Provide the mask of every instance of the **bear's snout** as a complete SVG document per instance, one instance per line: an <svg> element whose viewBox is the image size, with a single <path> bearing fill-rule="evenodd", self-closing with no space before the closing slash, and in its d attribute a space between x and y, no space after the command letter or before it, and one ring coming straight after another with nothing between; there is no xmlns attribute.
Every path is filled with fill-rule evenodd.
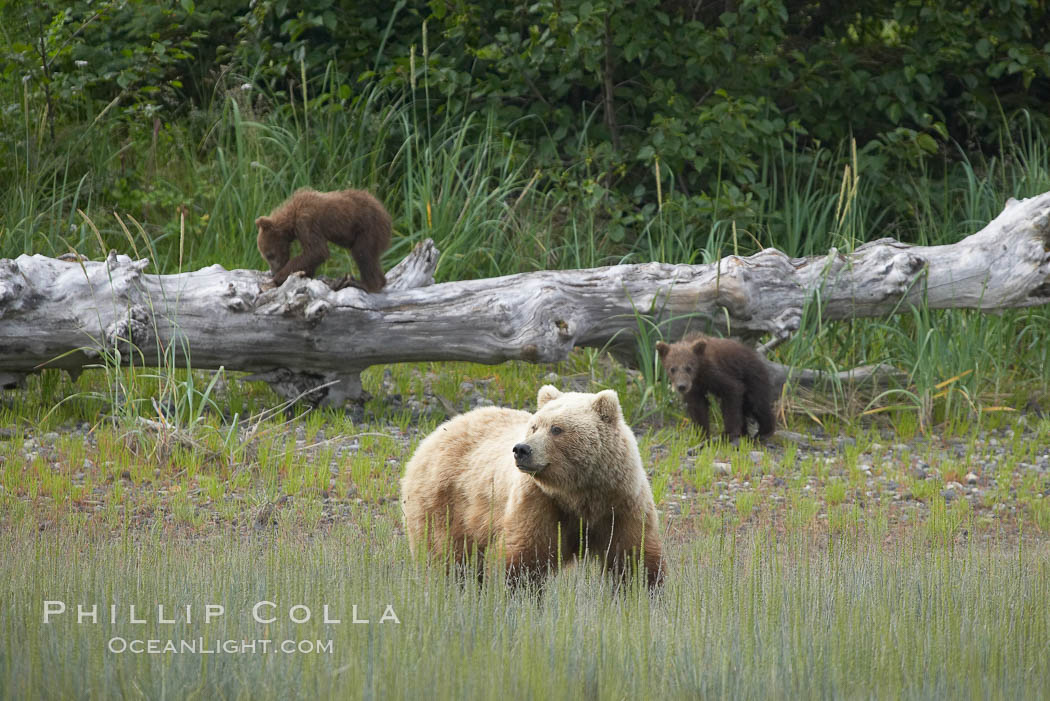
<svg viewBox="0 0 1050 701"><path fill-rule="evenodd" d="M513 446L512 450L514 455L516 466L521 470L530 474L538 471L540 468L533 463L533 451L531 446L525 443L518 443Z"/></svg>
<svg viewBox="0 0 1050 701"><path fill-rule="evenodd" d="M525 460L531 457L532 451L530 446L524 443L519 443L514 445L512 450L515 457L516 463Z"/></svg>
<svg viewBox="0 0 1050 701"><path fill-rule="evenodd" d="M676 383L675 388L678 392L683 394L689 389L689 385L683 382L678 382L680 383Z"/></svg>

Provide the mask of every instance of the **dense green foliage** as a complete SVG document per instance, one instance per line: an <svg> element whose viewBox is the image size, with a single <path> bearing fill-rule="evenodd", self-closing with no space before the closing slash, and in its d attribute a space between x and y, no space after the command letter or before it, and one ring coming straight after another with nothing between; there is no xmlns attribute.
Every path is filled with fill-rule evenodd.
<svg viewBox="0 0 1050 701"><path fill-rule="evenodd" d="M968 175L955 164L982 161L1015 133L1019 111L1027 128L1042 132L1050 122L1050 13L1044 0L979 0L947 6L901 0L834 3L770 0L614 3L573 0L515 4L439 0L386 2L261 0L248 6L210 0L155 4L138 0L0 3L0 50L4 58L0 119L0 173L5 214L0 254L53 249L82 223L74 210L126 211L141 219L152 236L177 230L173 212L219 217L226 237L282 193L285 182L226 182L214 159L229 155L230 108L279 129L284 155L308 160L289 184L337 185L348 176L392 199L406 185L394 170L421 129L428 148L436 127L456 129L479 116L522 179L506 193L541 192L572 211L582 206L600 218L602 255L668 253L668 246L648 231L659 210L672 210L677 258L691 259L713 233L734 222L757 240L798 254L818 250L826 231L800 232L783 200L786 190L834 201L853 138L870 200L867 231L901 225L903 239L923 236L913 203L917 181L940 183L949 194ZM323 163L326 151L306 141L308 109L349 135L361 166L342 170ZM250 200L253 211L214 212L225 187L262 188L266 204ZM542 266L578 262L554 255L533 262ZM417 227L420 221L394 204L395 213ZM565 245L573 227L566 226L552 246ZM263 173L281 166L257 159ZM405 199L406 211L427 205Z"/></svg>

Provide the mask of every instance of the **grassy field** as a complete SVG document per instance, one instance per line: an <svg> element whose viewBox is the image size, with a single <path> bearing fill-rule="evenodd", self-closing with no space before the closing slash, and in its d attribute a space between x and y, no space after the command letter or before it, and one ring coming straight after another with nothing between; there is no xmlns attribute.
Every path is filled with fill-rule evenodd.
<svg viewBox="0 0 1050 701"><path fill-rule="evenodd" d="M579 352L560 366L423 364L371 369L364 383L377 397L361 411L267 412L278 400L260 385L180 371L167 379L196 387L203 409L163 422L141 417L144 398L164 392L145 371L89 372L76 382L46 373L4 401L5 435L0 444L0 515L4 556L0 565L0 688L6 698L286 698L299 696L369 698L733 697L1038 698L1050 685L1050 615L1050 471L1050 421L1022 412L984 412L935 435L923 435L904 409L849 422L835 418L833 402L816 396L785 401L779 436L766 446L704 444L671 401L655 400L643 377L591 352ZM637 433L659 506L671 573L655 597L633 583L618 590L590 563L566 569L539 591L510 591L497 579L465 583L409 555L396 499L401 468L417 442L448 413L488 402L529 408L535 388L548 380L565 387L617 388ZM120 406L110 402L112 381L128 389ZM78 605L98 613L78 620ZM205 618L214 604L224 613Z"/></svg>
<svg viewBox="0 0 1050 701"><path fill-rule="evenodd" d="M509 590L498 582L465 584L410 558L399 529L396 505L361 510L352 521L316 536L290 529L244 537L217 536L191 540L169 539L161 529L104 539L70 532L7 531L2 576L0 675L5 698L564 698L830 698L1039 698L1050 688L1050 668L1045 663L1050 632L1050 552L1045 543L1008 549L990 544L932 548L923 540L886 547L865 537L828 538L778 534L766 529L694 537L669 549L673 570L663 590L653 598L636 586L615 592L593 567L575 567L554 578L542 592ZM221 652L134 653L151 643L160 651L168 642ZM98 623L77 619L76 605L99 607ZM43 623L46 601L65 603L66 611ZM206 606L216 604L225 611L205 621Z"/></svg>

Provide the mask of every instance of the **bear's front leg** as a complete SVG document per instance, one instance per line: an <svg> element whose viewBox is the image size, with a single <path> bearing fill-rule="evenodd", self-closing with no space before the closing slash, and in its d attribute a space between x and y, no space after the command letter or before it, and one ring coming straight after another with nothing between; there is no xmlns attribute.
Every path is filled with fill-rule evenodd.
<svg viewBox="0 0 1050 701"><path fill-rule="evenodd" d="M725 435L732 441L739 439L744 432L746 427L743 411L743 395L744 387L733 387L729 388L723 395L719 397L722 411Z"/></svg>
<svg viewBox="0 0 1050 701"><path fill-rule="evenodd" d="M651 525L647 527L643 543L644 549L643 557L648 587L652 590L662 585L663 580L666 570L666 562L663 557L662 544L657 531L655 518L651 518Z"/></svg>
<svg viewBox="0 0 1050 701"><path fill-rule="evenodd" d="M505 551L505 563L508 583L512 585L519 585L527 581L537 584L544 580L557 567L557 554L556 547L543 546L537 543L517 544L512 544L508 542Z"/></svg>
<svg viewBox="0 0 1050 701"><path fill-rule="evenodd" d="M633 567L644 567L647 586L652 590L661 586L666 567L662 552L662 545L658 531L656 514L652 513L637 517L619 517L618 522L614 520L612 536L605 565L621 577L627 576Z"/></svg>
<svg viewBox="0 0 1050 701"><path fill-rule="evenodd" d="M274 280L277 285L282 284L291 274L297 271L303 272L305 276L312 277L316 271L328 258L330 254L328 243L325 237L314 229L309 222L296 223L296 236L301 248L301 253L290 260L274 275Z"/></svg>
<svg viewBox="0 0 1050 701"><path fill-rule="evenodd" d="M566 541L566 534L561 531L556 513L532 514L540 517L525 519L519 522L506 524L503 543L508 581L515 584L526 579L538 584L555 570L563 561L572 557L573 553Z"/></svg>
<svg viewBox="0 0 1050 701"><path fill-rule="evenodd" d="M705 436L711 437L709 415L709 406L708 399L705 392L701 391L692 391L685 397L685 401L688 415L702 430Z"/></svg>

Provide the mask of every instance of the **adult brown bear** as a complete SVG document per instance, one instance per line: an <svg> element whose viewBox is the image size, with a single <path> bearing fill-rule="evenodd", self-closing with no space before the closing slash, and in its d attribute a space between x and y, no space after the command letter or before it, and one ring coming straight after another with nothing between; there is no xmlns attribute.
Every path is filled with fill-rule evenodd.
<svg viewBox="0 0 1050 701"><path fill-rule="evenodd" d="M622 574L640 560L650 587L660 583L664 569L655 504L633 433L624 420L616 393L609 389L596 394L561 392L549 384L538 391L537 413L494 407L479 408L446 421L420 443L407 466L402 481L401 501L410 548L414 554L421 548L433 555L449 555L454 562L464 563L472 552L483 553L490 546L501 552L512 580L524 576L539 579L563 561L571 561L586 554L602 558L609 569Z"/></svg>

